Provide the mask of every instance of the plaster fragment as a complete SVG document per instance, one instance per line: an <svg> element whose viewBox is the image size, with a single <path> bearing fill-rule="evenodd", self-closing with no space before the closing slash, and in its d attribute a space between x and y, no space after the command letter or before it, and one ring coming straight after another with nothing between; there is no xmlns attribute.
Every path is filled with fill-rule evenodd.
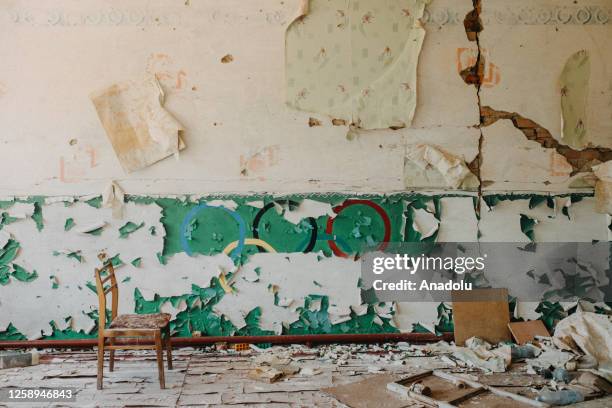
<svg viewBox="0 0 612 408"><path fill-rule="evenodd" d="M593 167L594 174L597 179L595 186L595 199L596 201L595 208L597 212L602 213L612 214L612 161L607 162Z"/></svg>
<svg viewBox="0 0 612 408"><path fill-rule="evenodd" d="M102 206L106 208L112 208L112 212L113 218L119 219L123 217L123 207L125 195L124 192L116 182L112 181L105 189L102 195Z"/></svg>
<svg viewBox="0 0 612 408"><path fill-rule="evenodd" d="M406 152L406 158L412 162L422 170L426 170L430 168L436 169L443 177L448 186L454 188L459 188L463 182L471 173L466 164L462 159L449 153L438 147L426 144L409 145Z"/></svg>

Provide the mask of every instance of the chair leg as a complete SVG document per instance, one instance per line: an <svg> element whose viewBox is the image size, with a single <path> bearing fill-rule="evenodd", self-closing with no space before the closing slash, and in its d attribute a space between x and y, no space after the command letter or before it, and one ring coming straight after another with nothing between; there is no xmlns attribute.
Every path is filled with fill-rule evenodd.
<svg viewBox="0 0 612 408"><path fill-rule="evenodd" d="M170 331L169 324L165 329L165 341L167 357L167 361L168 369L171 370L173 369L172 354L171 336Z"/></svg>
<svg viewBox="0 0 612 408"><path fill-rule="evenodd" d="M114 371L115 355L115 350L110 348L109 371L112 372ZM109 340L111 346L114 346L115 342L115 338L113 337L112 336Z"/></svg>
<svg viewBox="0 0 612 408"><path fill-rule="evenodd" d="M164 374L163 355L162 341L161 334L161 330L158 330L155 334L155 345L157 357L158 371L159 380L161 389L165 389L165 378Z"/></svg>
<svg viewBox="0 0 612 408"><path fill-rule="evenodd" d="M102 391L103 387L103 378L104 356L104 345L105 339L102 335L98 339L98 356L97 361L97 389Z"/></svg>

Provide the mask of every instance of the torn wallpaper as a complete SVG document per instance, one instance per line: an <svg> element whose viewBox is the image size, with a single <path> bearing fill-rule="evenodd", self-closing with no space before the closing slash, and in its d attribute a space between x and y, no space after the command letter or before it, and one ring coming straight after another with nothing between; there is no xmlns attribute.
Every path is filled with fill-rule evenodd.
<svg viewBox="0 0 612 408"><path fill-rule="evenodd" d="M589 91L590 69L590 59L587 50L581 50L572 55L568 60L564 68L560 78L560 85L562 116L562 138L563 142L574 148L581 148L586 146L587 138L587 114L588 108L587 104Z"/></svg>
<svg viewBox="0 0 612 408"><path fill-rule="evenodd" d="M434 168L442 175L448 187L459 188L467 177L473 173L468 169L464 160L445 151L441 148L425 144L407 146L406 158L423 170Z"/></svg>
<svg viewBox="0 0 612 408"><path fill-rule="evenodd" d="M416 106L416 69L425 32L420 20L428 0L361 0L311 0L307 15L297 18L288 28L286 35L286 57L287 103L295 109L325 114L352 122L363 128L369 129L410 126Z"/></svg>
<svg viewBox="0 0 612 408"><path fill-rule="evenodd" d="M172 155L176 154L185 147L180 135L183 128L171 114L164 109L164 92L156 77L148 76L140 81L132 81L113 85L101 91L91 95L91 99L114 150L124 170L129 173L143 168Z"/></svg>

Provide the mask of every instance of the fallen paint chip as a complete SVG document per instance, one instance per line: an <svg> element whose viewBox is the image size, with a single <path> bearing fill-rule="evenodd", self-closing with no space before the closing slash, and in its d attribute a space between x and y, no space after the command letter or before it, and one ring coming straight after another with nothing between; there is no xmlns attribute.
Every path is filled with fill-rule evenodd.
<svg viewBox="0 0 612 408"><path fill-rule="evenodd" d="M186 147L180 135L184 129L178 122L164 107L165 94L159 82L155 76L148 76L142 80L127 82L113 85L101 91L91 95L91 99L96 109L101 122L123 169L129 173L144 168L172 155L177 156L179 151Z"/></svg>
<svg viewBox="0 0 612 408"><path fill-rule="evenodd" d="M233 62L234 59L232 55L231 54L227 54L221 58L221 62L224 64L225 64Z"/></svg>

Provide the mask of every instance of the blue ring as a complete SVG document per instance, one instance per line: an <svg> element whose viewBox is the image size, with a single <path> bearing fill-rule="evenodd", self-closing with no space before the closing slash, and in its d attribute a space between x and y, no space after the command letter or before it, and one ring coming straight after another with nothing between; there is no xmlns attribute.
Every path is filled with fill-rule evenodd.
<svg viewBox="0 0 612 408"><path fill-rule="evenodd" d="M183 220L181 227L181 233L180 240L183 250L191 257L193 253L185 234L187 228L192 219L203 209L217 208L222 209L233 217L239 225L239 238L237 247L229 254L233 258L239 257L245 245L246 233L246 226L242 217L237 213L228 209L223 206L211 206L204 203L202 203L190 210Z"/></svg>

